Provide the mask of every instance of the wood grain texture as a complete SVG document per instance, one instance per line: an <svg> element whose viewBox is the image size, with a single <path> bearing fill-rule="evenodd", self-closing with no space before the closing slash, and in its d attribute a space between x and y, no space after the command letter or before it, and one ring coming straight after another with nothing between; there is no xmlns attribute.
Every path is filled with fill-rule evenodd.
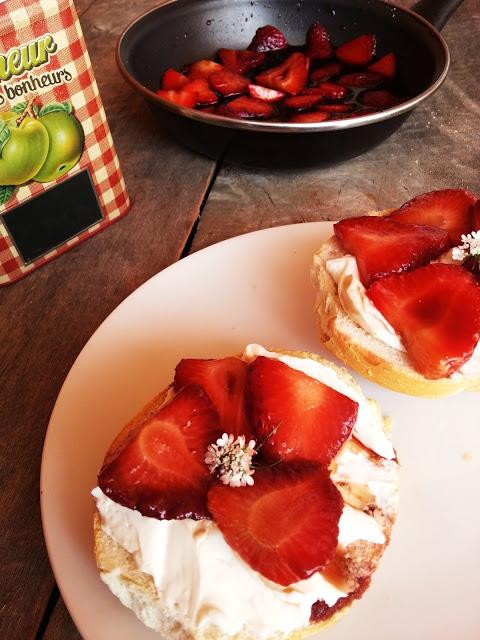
<svg viewBox="0 0 480 640"><path fill-rule="evenodd" d="M128 187L134 203L132 211L111 227L20 281L0 290L0 331L3 338L0 347L0 369L2 384L0 411L0 474L2 489L0 497L2 572L0 587L0 639L5 640L28 640L35 637L54 583L43 542L38 499L41 451L49 417L63 380L83 345L101 322L123 299L148 278L178 259L197 216L215 164L178 147L163 134L143 101L134 95L121 78L115 67L113 50L121 28L139 13L152 6L154 2L118 0L114 3L103 0L90 5L83 13L82 23L97 79ZM67 637L63 630L57 637Z"/></svg>
<svg viewBox="0 0 480 640"><path fill-rule="evenodd" d="M279 225L361 215L368 210L381 210L395 206L422 192L449 187L461 187L480 193L480 149L479 145L480 117L480 87L476 79L480 65L480 51L477 45L480 34L480 5L477 0L466 0L443 31L450 48L453 63L446 83L431 99L415 110L407 122L390 138L367 154L331 168L286 171L237 167L228 163L228 154L204 210L192 248L193 251L238 234Z"/></svg>
<svg viewBox="0 0 480 640"><path fill-rule="evenodd" d="M55 607L50 618L48 625L43 636L42 635L43 640L81 640L82 637L76 628L61 598L60 598Z"/></svg>

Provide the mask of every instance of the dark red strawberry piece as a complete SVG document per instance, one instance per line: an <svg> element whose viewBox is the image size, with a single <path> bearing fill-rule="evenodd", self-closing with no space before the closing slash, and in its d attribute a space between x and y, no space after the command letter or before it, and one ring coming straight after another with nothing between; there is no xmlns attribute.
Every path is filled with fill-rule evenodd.
<svg viewBox="0 0 480 640"><path fill-rule="evenodd" d="M250 420L258 439L262 445L262 453L269 461L304 459L326 464L330 462L350 435L357 417L358 404L344 395L303 373L290 367L282 362L259 356L250 366L247 376L247 392Z"/></svg>
<svg viewBox="0 0 480 640"><path fill-rule="evenodd" d="M203 391L198 387L191 386L183 389L167 404L133 431L119 448L106 459L99 475L99 485L103 492L114 501L148 516L160 519L210 518L206 503L206 495L211 476L204 462L205 453L208 445L214 442L222 433L217 413Z"/></svg>
<svg viewBox="0 0 480 640"><path fill-rule="evenodd" d="M334 225L334 233L346 251L353 254L356 258L361 281L367 287L375 280L390 274L413 269L428 262L443 253L449 245L448 236L446 232L434 227L419 225L404 224L388 218L364 216L342 220Z"/></svg>
<svg viewBox="0 0 480 640"><path fill-rule="evenodd" d="M262 65L265 59L265 54L244 50L235 50L222 48L218 52L218 57L225 68L240 74L246 74Z"/></svg>
<svg viewBox="0 0 480 640"><path fill-rule="evenodd" d="M193 108L197 103L198 94L195 92L180 90L177 91L173 90L157 90L156 94L161 98L167 101L175 104L180 106Z"/></svg>
<svg viewBox="0 0 480 640"><path fill-rule="evenodd" d="M183 87L183 91L188 91L197 93L197 105L202 106L214 105L218 102L218 98L216 94L211 90L207 80L205 79L198 79L196 80L190 81Z"/></svg>
<svg viewBox="0 0 480 640"><path fill-rule="evenodd" d="M376 39L374 35L369 34L360 36L340 46L335 52L336 57L345 64L353 66L366 66L374 56L376 48Z"/></svg>
<svg viewBox="0 0 480 640"><path fill-rule="evenodd" d="M178 90L182 89L185 85L189 83L189 78L172 68L168 68L163 75L162 82L162 90Z"/></svg>
<svg viewBox="0 0 480 640"><path fill-rule="evenodd" d="M295 123L317 123L322 122L329 119L329 114L324 111L316 111L314 112L302 113L298 113L291 116L290 122Z"/></svg>
<svg viewBox="0 0 480 640"><path fill-rule="evenodd" d="M248 88L249 93L251 96L253 98L273 103L278 101L285 97L285 94L281 92L254 84L250 84Z"/></svg>
<svg viewBox="0 0 480 640"><path fill-rule="evenodd" d="M355 104L351 103L344 103L342 104L324 104L320 105L319 110L323 111L327 113L339 114L349 113L355 109Z"/></svg>
<svg viewBox="0 0 480 640"><path fill-rule="evenodd" d="M311 59L325 60L333 56L333 49L331 44L329 35L325 27L318 21L317 21L312 24L307 33L306 42L306 55Z"/></svg>
<svg viewBox="0 0 480 640"><path fill-rule="evenodd" d="M373 90L369 91L364 91L359 94L358 101L362 104L368 107L372 107L376 109L386 109L400 104L402 100L386 90Z"/></svg>
<svg viewBox="0 0 480 640"><path fill-rule="evenodd" d="M217 108L216 114L220 115L240 119L270 118L275 113L273 108L269 103L245 96L242 96L234 100Z"/></svg>
<svg viewBox="0 0 480 640"><path fill-rule="evenodd" d="M338 79L338 84L349 87L366 88L371 88L379 86L384 81L384 77L377 73L362 71L343 75Z"/></svg>
<svg viewBox="0 0 480 640"><path fill-rule="evenodd" d="M470 206L476 202L477 197L470 192L458 189L446 189L425 193L414 198L406 203L390 216L393 220L405 223L431 225L446 230L450 237L451 246L459 244L461 235L471 231Z"/></svg>
<svg viewBox="0 0 480 640"><path fill-rule="evenodd" d="M251 43L248 48L250 51L261 52L259 53L265 52L281 50L288 47L288 43L283 33L274 26L268 25L258 29Z"/></svg>
<svg viewBox="0 0 480 640"><path fill-rule="evenodd" d="M256 469L253 486L234 488L216 483L212 484L208 494L208 507L227 543L253 569L271 581L284 586L306 579L314 573L323 569L334 556L338 542L338 525L343 507L343 499L324 468L309 462L282 463L274 468Z"/></svg>
<svg viewBox="0 0 480 640"><path fill-rule="evenodd" d="M429 379L447 378L460 369L463 364L471 357L480 337L480 285L473 275L461 266L437 263L421 267L405 274L395 275L376 281L370 288L368 292L369 297L401 337L408 354L416 370Z"/></svg>
<svg viewBox="0 0 480 640"><path fill-rule="evenodd" d="M391 80L395 78L396 72L396 57L394 53L388 53L377 61L369 66L368 70L374 73L382 75L385 78Z"/></svg>
<svg viewBox="0 0 480 640"><path fill-rule="evenodd" d="M309 63L309 59L301 53L297 52L289 56L285 62L278 66L263 72L256 77L256 83L292 95L297 95L306 87L308 79Z"/></svg>
<svg viewBox="0 0 480 640"><path fill-rule="evenodd" d="M247 364L235 356L222 359L182 359L176 368L174 381L175 389L178 390L185 386L194 384L202 387L220 416L221 425L224 431L235 436L245 435L248 440L251 436L251 430L246 418L245 399L245 392Z"/></svg>
<svg viewBox="0 0 480 640"><path fill-rule="evenodd" d="M208 79L210 75L223 69L222 65L208 59L204 59L195 62L188 66L186 74L190 80L200 79Z"/></svg>
<svg viewBox="0 0 480 640"><path fill-rule="evenodd" d="M340 101L345 99L349 94L349 90L346 88L337 84L330 82L319 82L312 90L318 91L325 99L333 101Z"/></svg>
<svg viewBox="0 0 480 640"><path fill-rule="evenodd" d="M229 70L223 70L209 75L208 81L212 89L223 96L227 97L241 94L246 92L250 83L248 78Z"/></svg>
<svg viewBox="0 0 480 640"><path fill-rule="evenodd" d="M284 104L286 107L294 111L303 111L311 109L324 99L321 95L316 94L310 95L305 95L291 96L285 99Z"/></svg>
<svg viewBox="0 0 480 640"><path fill-rule="evenodd" d="M342 71L342 66L337 62L332 62L325 64L315 70L311 74L311 81L314 82L328 81L334 77L340 75Z"/></svg>
<svg viewBox="0 0 480 640"><path fill-rule="evenodd" d="M478 200L473 204L472 204L469 211L470 223L470 231L480 231L480 200Z"/></svg>

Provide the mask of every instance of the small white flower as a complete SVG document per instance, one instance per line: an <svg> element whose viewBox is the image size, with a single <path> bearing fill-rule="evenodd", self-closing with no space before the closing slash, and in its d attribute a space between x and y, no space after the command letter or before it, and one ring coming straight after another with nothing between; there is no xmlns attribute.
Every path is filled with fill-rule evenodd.
<svg viewBox="0 0 480 640"><path fill-rule="evenodd" d="M456 261L465 261L470 256L480 256L480 230L478 231L474 231L467 235L462 235L461 238L462 244L452 249L452 259Z"/></svg>
<svg viewBox="0 0 480 640"><path fill-rule="evenodd" d="M208 446L205 457L205 461L211 473L216 473L223 484L235 487L239 487L254 484L253 475L255 470L251 468L252 457L257 454L255 448L256 444L254 440L250 440L247 445L245 436L239 436L236 440L232 434L224 433L221 438L217 439L216 444L212 444Z"/></svg>

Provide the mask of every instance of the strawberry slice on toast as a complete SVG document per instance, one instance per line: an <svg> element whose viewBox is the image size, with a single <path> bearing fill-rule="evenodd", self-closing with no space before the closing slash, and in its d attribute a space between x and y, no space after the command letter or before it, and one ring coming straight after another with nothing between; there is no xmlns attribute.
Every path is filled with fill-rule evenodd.
<svg viewBox="0 0 480 640"><path fill-rule="evenodd" d="M327 465L338 452L351 433L357 417L358 404L351 399L298 370L292 368L280 361L259 356L250 366L247 376L247 392L250 420L260 443L262 455L270 461L304 459Z"/></svg>
<svg viewBox="0 0 480 640"><path fill-rule="evenodd" d="M431 260L441 255L449 246L448 234L439 228L422 225L404 224L398 221L388 218L368 216L342 220L334 225L334 231L337 238L345 250L356 257L361 282L367 287L374 281L390 274L410 270L427 263Z"/></svg>
<svg viewBox="0 0 480 640"><path fill-rule="evenodd" d="M218 413L223 430L235 436L245 435L248 440L251 436L251 430L246 417L245 398L245 391L247 371L247 364L235 356L221 359L182 359L177 366L175 372L174 384L176 391L188 385L199 385L207 395Z"/></svg>
<svg viewBox="0 0 480 640"><path fill-rule="evenodd" d="M446 230L450 238L451 246L459 244L462 234L468 234L472 229L470 208L477 200L477 196L467 191L459 189L446 189L426 193L418 196L407 202L390 216L391 219L406 223L430 225Z"/></svg>
<svg viewBox="0 0 480 640"><path fill-rule="evenodd" d="M325 468L309 462L283 463L274 468L256 469L254 486L234 488L216 483L211 486L208 495L208 507L226 541L252 568L271 581L284 586L306 579L314 573L323 569L335 555L338 539L338 525L343 507L343 500Z"/></svg>
<svg viewBox="0 0 480 640"><path fill-rule="evenodd" d="M480 200L478 200L473 204L472 204L469 211L470 225L470 231L480 231Z"/></svg>
<svg viewBox="0 0 480 640"><path fill-rule="evenodd" d="M425 377L431 379L447 378L460 369L471 357L480 337L480 285L477 279L462 266L438 263L425 266L404 274L390 276L376 281L367 292L371 300L401 337L404 345L415 369Z"/></svg>
<svg viewBox="0 0 480 640"><path fill-rule="evenodd" d="M134 429L123 442L105 461L99 475L99 486L106 495L119 504L138 511L143 515L160 519L209 518L206 502L206 493L212 479L204 462L206 449L222 432L218 415L209 399L200 387L190 386L184 388L155 414Z"/></svg>

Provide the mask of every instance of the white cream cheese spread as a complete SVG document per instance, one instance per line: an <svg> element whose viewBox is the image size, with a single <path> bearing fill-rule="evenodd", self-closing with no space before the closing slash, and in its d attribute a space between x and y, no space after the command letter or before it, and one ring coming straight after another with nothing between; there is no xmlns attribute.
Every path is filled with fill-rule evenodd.
<svg viewBox="0 0 480 640"><path fill-rule="evenodd" d="M97 487L92 491L101 519L103 530L125 549L133 555L140 570L151 576L163 605L174 609L195 628L215 626L231 636L246 628L260 640L264 640L279 631L287 633L294 629L308 625L312 606L317 600L324 600L329 607L347 595L318 572L307 579L284 587L265 578L246 564L226 542L215 523L208 520L160 520L144 516L111 500ZM375 505L389 515L396 513L398 465L392 459L395 454L383 431L380 415L374 413L360 393L345 382L331 369L312 360L282 355L267 351L258 345L248 345L243 358L248 362L260 355L280 359L290 366L326 383L358 402L362 408L356 423L361 422L357 438L383 458L380 462L359 447L343 447L331 465L332 477L344 494L342 484L364 485L373 498ZM386 540L382 525L374 516L346 503L339 524L339 550L361 540L382 545Z"/></svg>

